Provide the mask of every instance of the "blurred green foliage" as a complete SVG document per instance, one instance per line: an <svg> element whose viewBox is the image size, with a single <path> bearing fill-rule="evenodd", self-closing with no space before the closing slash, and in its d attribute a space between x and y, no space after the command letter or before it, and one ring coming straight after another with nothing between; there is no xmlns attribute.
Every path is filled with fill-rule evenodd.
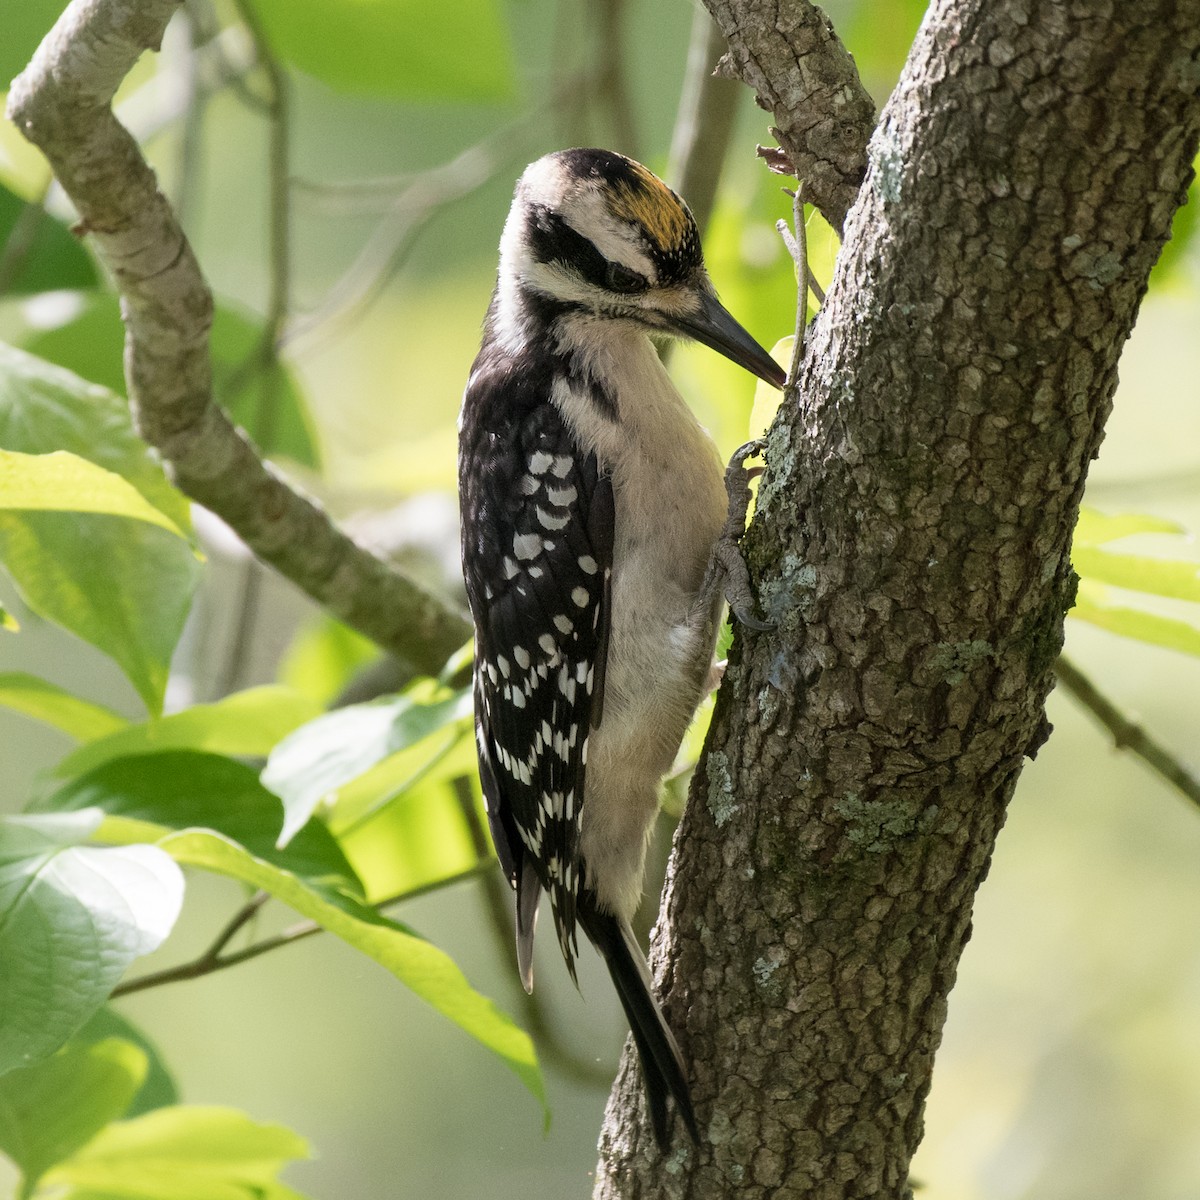
<svg viewBox="0 0 1200 1200"><path fill-rule="evenodd" d="M361 0L351 5L334 0L248 0L245 11L253 13L266 43L286 64L306 72L338 92L409 100L502 101L512 97L514 80L508 37L501 10L492 0L458 0L453 4L429 4L419 0Z"/></svg>
<svg viewBox="0 0 1200 1200"><path fill-rule="evenodd" d="M0 129L0 450L46 458L64 449L127 482L141 501L97 511L96 477L85 470L59 488L62 512L0 511L0 555L15 588L0 591L0 736L24 752L4 764L0 823L0 1142L20 1197L298 1196L278 1175L308 1146L287 1129L181 1099L180 1091L284 1117L314 1135L324 1158L286 1168L314 1196L526 1197L583 1193L604 1094L578 1057L613 1061L625 1026L582 964L587 1018L553 957L539 970L538 1006L515 987L508 931L480 886L448 888L489 868L467 697L430 679L371 703L322 708L376 662L369 643L326 616L297 622L268 580L257 600L212 522L197 522L209 559L129 507L141 505L193 537L188 506L135 435L123 394L116 297L70 230L71 214L11 125ZM408 502L386 518L387 549L419 559L453 593L454 533L428 507L454 488L455 413L494 279L496 246L514 181L526 161L563 144L610 144L665 172L693 12L672 0L607 1L620 14L621 42L604 37L603 4L583 0L241 0L190 4L120 93L218 296L212 340L215 392L243 429L341 515ZM1164 784L1130 761L1097 754L1097 734L1052 699L1058 733L1023 781L964 959L916 1173L930 1198L1185 1196L1197 1177L1195 812L1163 804ZM1200 323L1194 193L1179 215L1128 356L1109 439L1077 531L1075 565L1083 580L1068 645L1169 743L1194 749L1200 682L1200 558L1183 530L1200 528ZM786 362L794 323L796 274L774 224L792 212L782 184L754 159L767 121L743 95L705 251L724 303ZM676 348L671 369L724 451L771 420L779 397L701 347ZM925 5L836 0L828 10L881 106L900 71ZM287 214L270 208L268 79L247 54L244 18L287 80ZM247 965L187 986L103 1005L131 961L154 953L139 971L244 956ZM0 67L21 68L63 6L26 2L0 17ZM271 262L272 222L290 233L287 300L295 321L277 334L278 263ZM810 269L827 287L837 240L817 215L807 221ZM525 1017L555 1054L543 1077L531 1041L454 963ZM712 709L705 704L668 788L676 812ZM544 1141L536 1105L513 1103L512 1072L557 1119ZM407 899L429 937L369 905ZM257 658L225 629L221 613L248 619ZM289 956L258 952L297 939L296 929L330 931ZM48 956L30 931L39 922L71 935ZM179 865L187 867L186 903L177 925Z"/></svg>
<svg viewBox="0 0 1200 1200"><path fill-rule="evenodd" d="M6 248L5 255L0 256L0 294L34 294L52 289L72 287L87 288L97 286L97 273L91 258L63 225L47 216L41 204L28 203L6 188L0 187L0 244Z"/></svg>
<svg viewBox="0 0 1200 1200"><path fill-rule="evenodd" d="M247 431L264 454L283 457L305 467L319 468L319 455L311 418L292 371L283 363L273 359L261 368L254 364L266 333L262 321L229 304L216 305L210 337L215 395L234 421ZM61 296L57 324L42 323L21 340L22 349L119 394L125 391L123 360L124 331L115 294L95 291ZM263 392L269 388L272 399L271 430L264 432L259 412ZM65 289L74 285L61 279L54 286Z"/></svg>

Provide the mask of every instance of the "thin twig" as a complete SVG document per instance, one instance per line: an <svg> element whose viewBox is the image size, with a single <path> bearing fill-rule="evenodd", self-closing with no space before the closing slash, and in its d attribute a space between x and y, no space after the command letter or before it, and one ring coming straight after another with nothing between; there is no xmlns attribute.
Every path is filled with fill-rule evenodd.
<svg viewBox="0 0 1200 1200"><path fill-rule="evenodd" d="M119 984L110 995L115 998L176 982L202 977L243 963L273 950L325 931L323 926L316 921L308 920L296 923L276 935L264 938L238 951L223 955L220 950L253 913L245 914L248 905L233 916L211 947L194 960ZM418 886L374 904L372 908L378 912L479 876L492 870L493 861L489 858L451 876Z"/></svg>
<svg viewBox="0 0 1200 1200"><path fill-rule="evenodd" d="M267 114L269 134L268 208L269 218L267 311L263 336L253 355L253 367L259 383L259 401L249 431L256 444L268 452L273 444L278 415L280 387L278 349L290 307L291 256L290 159L290 103L288 78L268 42L252 4L237 0L239 16L251 34L257 59L268 82ZM235 608L234 625L215 690L218 698L236 690L246 666L262 595L262 568L256 559L249 556L241 566L242 577Z"/></svg>
<svg viewBox="0 0 1200 1200"><path fill-rule="evenodd" d="M255 917L270 897L267 892L259 891L254 894L230 919L217 934L210 945L195 959L178 967L166 969L117 986L112 993L113 997L148 988L177 979L194 978L232 964L233 955L222 955L222 952L240 930Z"/></svg>
<svg viewBox="0 0 1200 1200"><path fill-rule="evenodd" d="M792 356L788 380L795 387L804 352L805 333L807 328L808 282L810 274L807 257L807 243L803 184L799 183L793 197L793 215L796 243L796 268L798 280L797 293L796 323Z"/></svg>
<svg viewBox="0 0 1200 1200"><path fill-rule="evenodd" d="M215 960L239 931L253 919L270 898L269 893L259 890L233 916L219 932L203 956Z"/></svg>
<svg viewBox="0 0 1200 1200"><path fill-rule="evenodd" d="M694 12L685 76L668 159L667 179L686 201L703 236L713 211L720 178L727 156L743 89L737 82L716 75L714 68L726 45L724 38L706 11L698 6Z"/></svg>
<svg viewBox="0 0 1200 1200"><path fill-rule="evenodd" d="M580 22L587 19L583 7L591 0L557 0L554 9L551 53L552 91L562 99L551 112L557 143L568 146L588 144L586 117L589 105L589 94L594 78L591 74L579 77L577 86L568 90L566 85L577 75L578 48L582 45L584 59L590 59L590 47L577 35Z"/></svg>
<svg viewBox="0 0 1200 1200"><path fill-rule="evenodd" d="M536 120L547 111L557 111L566 99L580 92L584 77L575 76L553 89L552 95L513 123L460 152L451 160L424 171L397 176L335 184L292 178L291 188L319 197L338 197L344 207L349 199L357 211L379 208L378 192L387 188L402 189L389 200L384 213L351 265L346 269L315 308L291 320L281 336L281 346L311 338L319 331L325 340L331 339L375 302L400 269L427 223L452 203L472 195L523 154Z"/></svg>
<svg viewBox="0 0 1200 1200"><path fill-rule="evenodd" d="M1200 780L1173 753L1158 742L1141 726L1121 712L1073 662L1061 655L1055 664L1055 672L1059 683L1112 734L1115 748L1128 751L1140 758L1153 770L1194 804L1200 807Z"/></svg>
<svg viewBox="0 0 1200 1200"><path fill-rule="evenodd" d="M611 121L616 149L634 158L639 156L638 140L633 105L626 76L625 31L627 10L625 0L593 0L589 7L597 22L597 36L593 43L593 52L598 64L595 93L606 105Z"/></svg>
<svg viewBox="0 0 1200 1200"><path fill-rule="evenodd" d="M180 32L183 44L177 57L174 86L178 88L183 115L176 154L175 182L173 202L180 224L186 227L193 209L200 174L199 167L209 92L201 87L199 55L200 30L192 9L186 2L180 9L176 27Z"/></svg>
<svg viewBox="0 0 1200 1200"><path fill-rule="evenodd" d="M382 214L393 206L397 194L410 187L426 173L422 169L350 179L315 179L300 175L292 175L290 185L295 198L304 201L307 209L323 215Z"/></svg>
<svg viewBox="0 0 1200 1200"><path fill-rule="evenodd" d="M733 81L718 77L712 70L725 45L724 39L705 10L697 6L694 14L686 71L670 148L666 178L687 203L702 238L712 216L720 178L727 156L739 99L743 89ZM675 349L674 341L665 340L657 348L663 365L670 365Z"/></svg>
<svg viewBox="0 0 1200 1200"><path fill-rule="evenodd" d="M541 110L533 111L511 126L462 151L450 161L416 175L393 201L350 267L339 277L316 308L292 320L281 338L286 346L320 331L327 337L332 336L352 318L357 317L378 297L411 251L414 241L426 224L450 203L465 198L486 184L519 153L527 138L533 120Z"/></svg>
<svg viewBox="0 0 1200 1200"><path fill-rule="evenodd" d="M781 217L776 223L776 228L782 239L789 254L796 266L798 278L802 269L807 282L807 290L817 302L819 308L825 303L825 293L816 280L807 262L806 223L802 232L801 239L804 243L803 257L800 244L789 223ZM783 191L794 199L797 194L790 189L784 187ZM802 260L804 265L801 269Z"/></svg>

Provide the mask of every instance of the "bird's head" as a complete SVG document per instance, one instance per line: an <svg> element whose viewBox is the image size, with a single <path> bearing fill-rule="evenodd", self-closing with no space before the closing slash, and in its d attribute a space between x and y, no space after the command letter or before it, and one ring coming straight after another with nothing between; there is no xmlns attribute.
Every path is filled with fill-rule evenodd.
<svg viewBox="0 0 1200 1200"><path fill-rule="evenodd" d="M721 304L705 269L697 226L685 203L646 167L624 156L602 149L570 149L546 155L529 166L519 181L501 245L501 288L510 287L562 306L637 325L646 331L686 337L707 345L778 388L784 384L785 372Z"/></svg>

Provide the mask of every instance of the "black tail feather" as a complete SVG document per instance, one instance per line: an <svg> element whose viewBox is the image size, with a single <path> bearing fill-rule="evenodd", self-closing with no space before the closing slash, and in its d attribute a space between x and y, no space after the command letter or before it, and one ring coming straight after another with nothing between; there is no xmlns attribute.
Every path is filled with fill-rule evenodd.
<svg viewBox="0 0 1200 1200"><path fill-rule="evenodd" d="M579 900L578 916L585 933L604 957L628 1020L640 1060L652 1126L660 1151L669 1149L670 1131L668 1100L672 1098L693 1142L699 1143L699 1135L683 1060L673 1035L654 996L647 966L629 926L598 909L590 893L584 891Z"/></svg>

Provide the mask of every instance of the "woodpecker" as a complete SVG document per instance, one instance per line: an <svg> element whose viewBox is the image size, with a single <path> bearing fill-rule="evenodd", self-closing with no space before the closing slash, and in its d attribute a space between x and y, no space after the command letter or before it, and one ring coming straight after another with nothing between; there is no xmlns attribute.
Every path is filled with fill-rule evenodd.
<svg viewBox="0 0 1200 1200"><path fill-rule="evenodd" d="M630 927L642 890L645 854L661 785L707 684L723 599L713 561L728 509L721 458L667 375L648 334L695 338L779 388L786 374L721 305L705 269L696 223L684 202L646 167L602 149L569 149L542 157L522 173L503 232L497 283L464 396L459 428L459 477L464 577L475 628L475 715L480 776L495 850L516 896L517 959L523 986L531 992L534 929L541 893L548 890L558 941L573 979L579 926L606 961L639 1051L652 1125L660 1147L668 1146L670 1097L695 1142L698 1134L683 1060L652 991L648 968Z"/></svg>

